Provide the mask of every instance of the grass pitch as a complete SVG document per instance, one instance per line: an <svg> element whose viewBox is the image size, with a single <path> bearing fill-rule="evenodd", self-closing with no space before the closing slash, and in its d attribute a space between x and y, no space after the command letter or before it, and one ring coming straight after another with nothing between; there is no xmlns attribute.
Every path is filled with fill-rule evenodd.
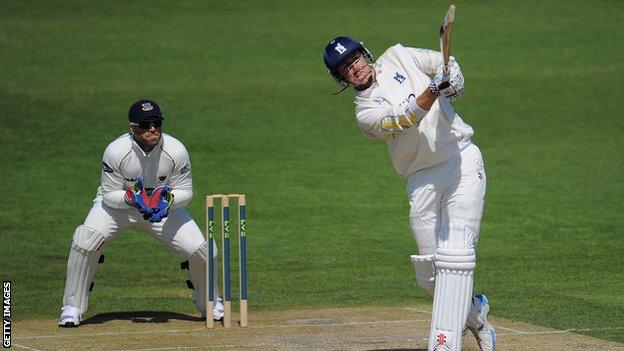
<svg viewBox="0 0 624 351"><path fill-rule="evenodd" d="M198 318L174 312L138 312L104 313L85 320L79 329L60 329L52 321L26 320L15 323L14 346L18 349L35 350L65 350L69 349L119 351L176 350L261 350L284 351L327 350L348 350L359 351L396 350L427 351L430 309L427 305L396 306L267 311L257 312L251 316L248 328L233 327L228 330L217 324L213 330L207 330ZM498 349L509 351L575 350L624 351L624 344L574 334L575 330L558 330L515 322L493 316L492 321L498 327L497 338ZM462 344L462 351L478 351L479 347L473 337L469 335Z"/></svg>
<svg viewBox="0 0 624 351"><path fill-rule="evenodd" d="M397 41L409 46L437 48L437 28L448 3L380 2L364 1L359 6L331 1L300 2L176 2L120 3L3 1L0 16L0 45L2 52L0 91L3 203L0 213L0 277L12 281L15 320L57 318L64 285L67 254L74 228L83 221L99 183L101 154L108 143L127 130L127 107L143 96L158 101L167 117L164 130L186 143L193 164L195 198L187 209L203 226L203 194L237 191L248 195L249 270L251 311L372 305L387 306L429 301L417 287L408 255L417 251L408 226L404 181L393 173L384 143L365 140L355 125L351 91L332 97L335 88L320 58L326 41L342 33L362 39L376 56ZM466 93L455 108L476 130L475 141L484 153L489 184L480 242L475 289L490 296L493 315L559 329L574 328L595 337L624 342L624 257L624 201L621 84L624 32L616 19L624 14L622 2L547 1L458 2L452 49L466 77ZM87 315L115 311L168 311L195 313L176 257L144 234L129 232L110 245L106 262L98 272Z"/></svg>

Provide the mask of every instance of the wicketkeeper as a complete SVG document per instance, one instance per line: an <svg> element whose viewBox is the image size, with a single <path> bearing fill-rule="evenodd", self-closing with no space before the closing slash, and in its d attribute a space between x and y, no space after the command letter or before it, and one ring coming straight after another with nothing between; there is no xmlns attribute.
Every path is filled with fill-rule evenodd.
<svg viewBox="0 0 624 351"><path fill-rule="evenodd" d="M407 180L407 193L410 205L410 225L419 249L419 255L412 255L418 284L434 297L432 320L429 341L429 350L461 350L462 334L469 330L474 334L482 350L495 350L496 332L488 322L489 303L484 295L472 296L477 244L484 203L486 176L480 149L470 141L474 130L455 112L451 103L463 94L464 80L460 67L453 58L450 63L450 75L443 74L443 59L440 52L406 47L400 44L390 47L375 61L372 55L361 42L342 36L334 39L325 47L324 62L333 78L345 88L351 86L355 90L356 123L367 138L385 140L396 172Z"/></svg>
<svg viewBox="0 0 624 351"><path fill-rule="evenodd" d="M152 100L138 100L129 109L130 132L119 137L108 146L103 155L101 183L91 209L83 224L78 226L74 233L68 260L67 275L62 311L58 324L62 327L78 326L88 306L88 297L99 262L103 262L103 252L106 246L119 235L129 229L135 229L149 234L187 261L193 290L193 300L200 313L205 316L206 263L207 255L206 241L200 229L184 208L192 199L192 178L190 160L186 149L180 141L162 132L163 117L159 106ZM214 309L215 320L223 317L223 306L218 300ZM215 297L217 292L215 279Z"/></svg>

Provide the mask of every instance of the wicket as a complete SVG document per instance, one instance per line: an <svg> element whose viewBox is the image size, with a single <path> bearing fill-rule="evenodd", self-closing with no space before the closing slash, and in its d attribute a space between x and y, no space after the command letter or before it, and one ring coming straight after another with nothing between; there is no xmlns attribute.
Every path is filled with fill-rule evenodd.
<svg viewBox="0 0 624 351"><path fill-rule="evenodd" d="M240 313L240 327L246 327L248 323L247 306L247 268L246 245L246 197L242 194L214 194L206 197L206 230L208 250L207 269L207 283L206 328L214 328L214 317L213 313L214 301L214 289L215 275L214 252L213 248L214 242L214 203L215 199L221 199L222 231L223 286L223 304L224 308L223 325L226 328L231 327L231 305L230 254L230 236L229 223L230 219L229 204L230 198L237 198L238 202L239 218L239 291Z"/></svg>

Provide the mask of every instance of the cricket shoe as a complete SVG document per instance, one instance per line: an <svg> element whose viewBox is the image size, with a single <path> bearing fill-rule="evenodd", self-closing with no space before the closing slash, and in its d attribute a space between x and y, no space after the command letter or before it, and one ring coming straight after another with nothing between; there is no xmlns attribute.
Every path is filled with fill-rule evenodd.
<svg viewBox="0 0 624 351"><path fill-rule="evenodd" d="M224 315L224 307L221 298L217 298L214 302L213 311L213 319L216 320L222 320L222 319ZM206 313L202 309L201 314L202 318L206 319Z"/></svg>
<svg viewBox="0 0 624 351"><path fill-rule="evenodd" d="M496 332L493 326L489 322L487 318L489 313L489 303L487 297L481 294L477 294L472 299L472 303L476 314L471 311L469 314L467 322L463 332L463 336L464 338L468 330L473 334L478 344L481 351L494 351L496 346Z"/></svg>
<svg viewBox="0 0 624 351"><path fill-rule="evenodd" d="M221 297L220 299L219 297L218 299L216 299L213 310L213 319L216 320L222 320L222 319L224 315L224 308Z"/></svg>
<svg viewBox="0 0 624 351"><path fill-rule="evenodd" d="M79 308L69 305L62 307L62 312L58 322L59 327L76 327L80 324L81 320L81 312Z"/></svg>

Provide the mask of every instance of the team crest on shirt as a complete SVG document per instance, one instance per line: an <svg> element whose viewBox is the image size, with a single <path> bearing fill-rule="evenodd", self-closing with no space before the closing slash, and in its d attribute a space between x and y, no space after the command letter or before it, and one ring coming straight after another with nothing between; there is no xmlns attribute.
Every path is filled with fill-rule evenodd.
<svg viewBox="0 0 624 351"><path fill-rule="evenodd" d="M160 182L161 182L165 181L167 177L165 176L159 176L158 178Z"/></svg>
<svg viewBox="0 0 624 351"><path fill-rule="evenodd" d="M149 102L145 102L147 103L142 103L142 111L147 111L145 112L153 110L153 107L151 103Z"/></svg>
<svg viewBox="0 0 624 351"><path fill-rule="evenodd" d="M402 84L405 80L406 79L405 76L404 76L399 73L397 71L394 77L395 80L400 84Z"/></svg>

